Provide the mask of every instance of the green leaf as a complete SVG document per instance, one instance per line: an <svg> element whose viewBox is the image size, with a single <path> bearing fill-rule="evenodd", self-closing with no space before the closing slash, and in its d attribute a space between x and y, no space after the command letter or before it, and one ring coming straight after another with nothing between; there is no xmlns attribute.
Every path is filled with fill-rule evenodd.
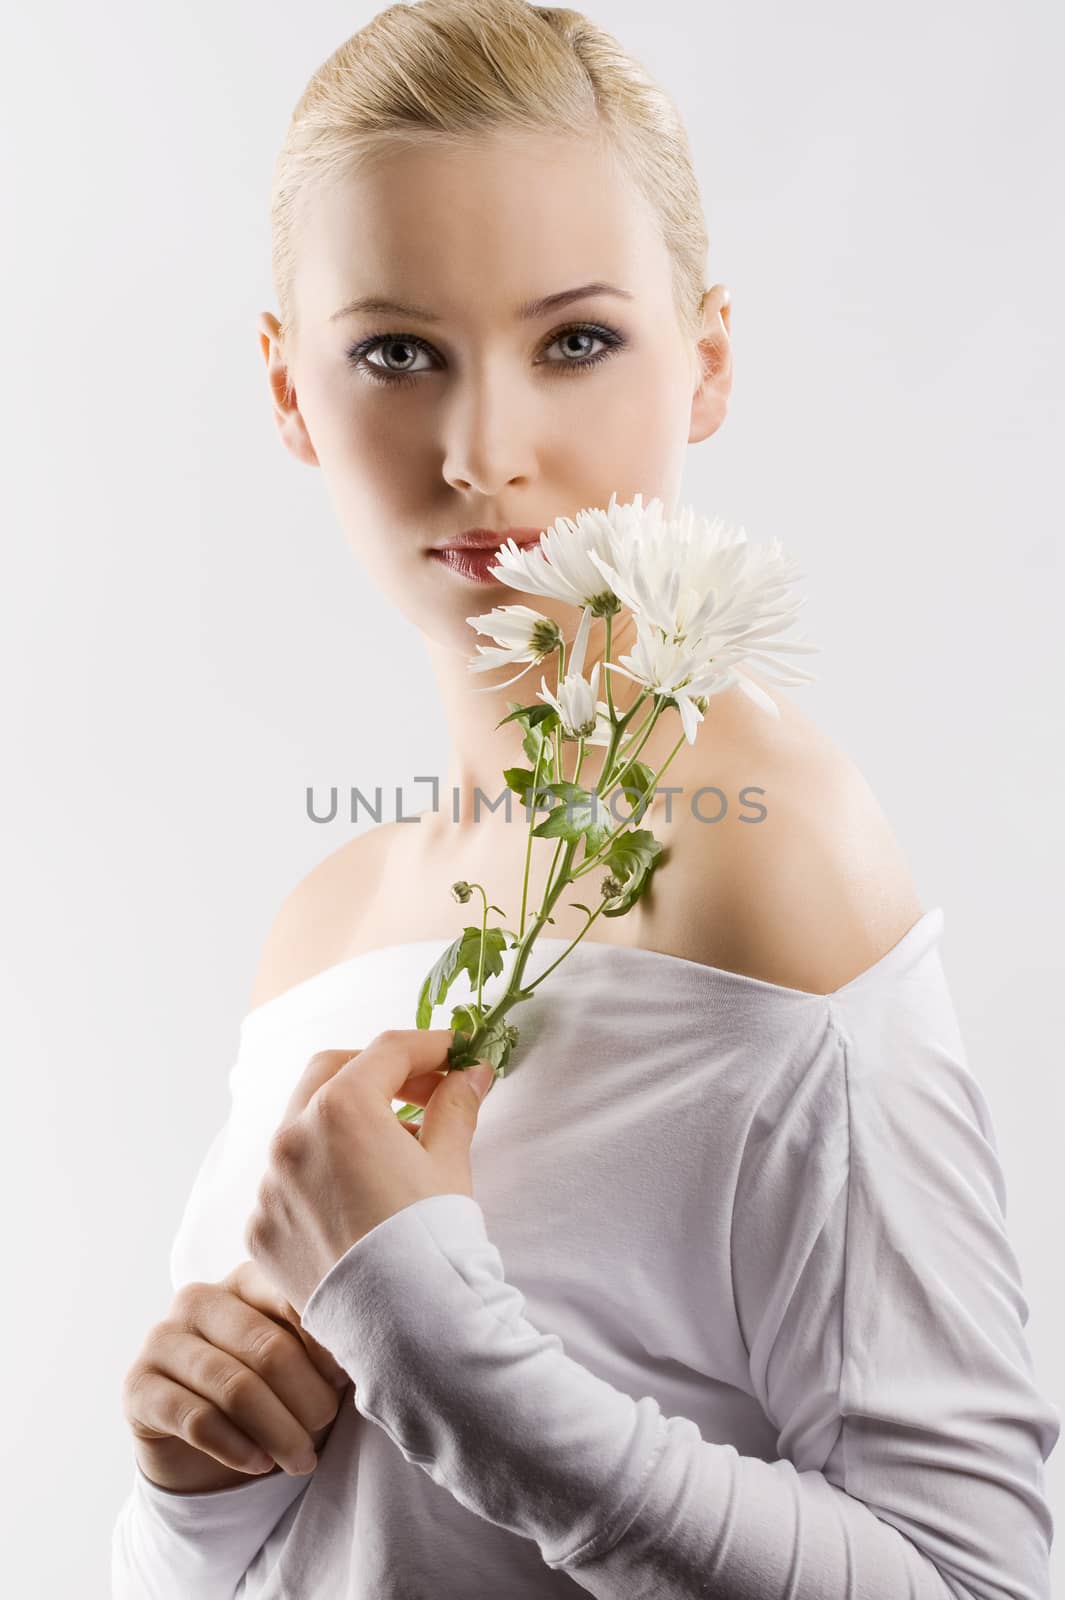
<svg viewBox="0 0 1065 1600"><path fill-rule="evenodd" d="M534 780L535 773L529 769L518 767L503 769L503 775L506 785L520 796L524 804L526 794Z"/></svg>
<svg viewBox="0 0 1065 1600"><path fill-rule="evenodd" d="M614 841L601 863L624 887L623 894L603 904L603 915L611 918L625 914L642 894L656 865L663 848L648 830L638 829L623 835Z"/></svg>
<svg viewBox="0 0 1065 1600"><path fill-rule="evenodd" d="M572 902L571 905L573 908L581 910L590 916L593 914L587 906L578 902Z"/></svg>
<svg viewBox="0 0 1065 1600"><path fill-rule="evenodd" d="M506 702L514 706L513 710L496 724L497 729L508 722L516 720L522 722L526 729L537 724L549 717L557 717L557 713L552 706L542 702L537 702L528 706L522 706L513 702Z"/></svg>
<svg viewBox="0 0 1065 1600"><path fill-rule="evenodd" d="M472 984L476 985L482 942L482 929L477 926L463 928L461 933L445 950L431 968L420 990L416 1013L416 1027L430 1028L433 1009L444 1001L452 984L461 971L468 972ZM514 937L512 930L500 928L486 928L483 935L484 949L483 978L488 979L503 971L502 951L508 935Z"/></svg>
<svg viewBox="0 0 1065 1600"><path fill-rule="evenodd" d="M594 854L610 833L614 824L608 808L596 794L568 781L545 785L544 792L559 797L562 803L552 809L547 818L532 830L534 837L562 838L569 842L585 840L586 854Z"/></svg>
<svg viewBox="0 0 1065 1600"><path fill-rule="evenodd" d="M612 791L618 789L624 794L637 817L642 816L644 809L651 804L655 770L639 760L632 762L628 769L623 783L612 785ZM641 803L646 795L645 805Z"/></svg>
<svg viewBox="0 0 1065 1600"><path fill-rule="evenodd" d="M459 1031L467 1035L472 1035L476 1028L482 1024L484 1013L482 1008L477 1006L475 1001L469 1003L456 1005L452 1010L449 1026L452 1030Z"/></svg>
<svg viewBox="0 0 1065 1600"><path fill-rule="evenodd" d="M568 780L544 781L540 786L539 793L544 798L557 798L563 800L572 800L577 797L586 796L590 792Z"/></svg>
<svg viewBox="0 0 1065 1600"><path fill-rule="evenodd" d="M530 762L535 766L539 762L542 772L553 755L553 743L551 735L555 724L541 718L538 723L531 727L523 740L523 750ZM550 715L557 716L550 708L546 708Z"/></svg>
<svg viewBox="0 0 1065 1600"><path fill-rule="evenodd" d="M456 1039L448 1053L449 1064L453 1067L467 1068L479 1060L489 1061L501 1075L505 1075L506 1067L513 1048L519 1037L519 1030L502 1017L493 1022L479 1040L475 1049L469 1048L469 1038Z"/></svg>

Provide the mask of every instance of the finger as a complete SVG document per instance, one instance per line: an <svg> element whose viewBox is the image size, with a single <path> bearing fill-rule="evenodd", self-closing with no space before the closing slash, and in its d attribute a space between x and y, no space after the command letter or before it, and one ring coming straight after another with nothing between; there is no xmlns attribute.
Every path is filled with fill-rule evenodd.
<svg viewBox="0 0 1065 1600"><path fill-rule="evenodd" d="M435 1071L411 1076L400 1086L394 1098L423 1107L427 1106L434 1092L445 1080L448 1074L445 1070L441 1069Z"/></svg>
<svg viewBox="0 0 1065 1600"><path fill-rule="evenodd" d="M215 1346L228 1352L259 1375L287 1409L310 1433L326 1425L336 1414L338 1388L347 1383L347 1376L327 1351L304 1330L297 1314L295 1323L277 1321L234 1295L228 1304L216 1297L207 1301L192 1326Z"/></svg>
<svg viewBox="0 0 1065 1600"><path fill-rule="evenodd" d="M319 1371L300 1334L293 1326L263 1314L230 1289L211 1287L206 1293L197 1293L195 1284L186 1293L179 1323L188 1332L199 1336L226 1358L229 1381L239 1386L239 1375L231 1370L233 1361L252 1372L269 1394L279 1442L286 1451L302 1443L299 1437L300 1425L308 1435L334 1418L338 1403L337 1386ZM286 1423L291 1417L298 1427L295 1436ZM253 1394L258 1393L257 1385L242 1385ZM239 1415L233 1419L243 1426Z"/></svg>
<svg viewBox="0 0 1065 1600"><path fill-rule="evenodd" d="M254 1366L247 1365L228 1350L195 1332L172 1326L160 1331L153 1347L152 1359L155 1369L219 1411L226 1420L273 1458L290 1475L302 1475L314 1468L314 1447L309 1428L291 1411ZM318 1427L335 1415L339 1401L335 1389L330 1396L331 1413L315 1417L313 1426ZM189 1419L180 1412L172 1418L181 1437L188 1437ZM193 1406L193 1420L206 1430L210 1420L199 1418L199 1406ZM294 1344L293 1335L275 1328L277 1338Z"/></svg>
<svg viewBox="0 0 1065 1600"><path fill-rule="evenodd" d="M344 1065L362 1053L360 1050L324 1050L312 1055L292 1092L278 1127L278 1131L288 1126L300 1116L318 1090L338 1073Z"/></svg>
<svg viewBox="0 0 1065 1600"><path fill-rule="evenodd" d="M476 1127L482 1101L469 1080L469 1073L464 1069L451 1072L432 1097L424 1112L421 1141L422 1148L459 1172L468 1163L470 1146Z"/></svg>
<svg viewBox="0 0 1065 1600"><path fill-rule="evenodd" d="M389 1029L376 1036L371 1044L346 1061L333 1075L338 1085L344 1080L355 1078L389 1099L395 1097L407 1078L433 1072L445 1066L449 1049L454 1039L454 1029Z"/></svg>
<svg viewBox="0 0 1065 1600"><path fill-rule="evenodd" d="M214 1404L164 1373L146 1368L135 1380L126 1403L126 1416L134 1436L147 1440L176 1438L234 1470L244 1473L271 1472L276 1464L272 1455L265 1453L252 1437L234 1425Z"/></svg>
<svg viewBox="0 0 1065 1600"><path fill-rule="evenodd" d="M317 1342L303 1326L301 1321L298 1331L312 1361L334 1389L343 1389L350 1380L348 1372L336 1360L328 1349Z"/></svg>
<svg viewBox="0 0 1065 1600"><path fill-rule="evenodd" d="M222 1281L221 1287L229 1287L244 1301L293 1331L299 1337L315 1367L333 1387L343 1387L349 1376L326 1348L313 1339L303 1326L300 1315L257 1263L249 1258L238 1264Z"/></svg>

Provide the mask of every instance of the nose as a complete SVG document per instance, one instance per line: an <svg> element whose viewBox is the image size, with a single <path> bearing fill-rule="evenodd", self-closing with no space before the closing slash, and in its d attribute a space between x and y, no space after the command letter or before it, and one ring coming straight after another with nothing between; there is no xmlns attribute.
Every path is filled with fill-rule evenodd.
<svg viewBox="0 0 1065 1600"><path fill-rule="evenodd" d="M493 384L484 376L456 386L452 410L447 420L442 473L448 484L458 490L472 491L490 498L509 486L525 486L534 478L537 442L536 425L531 411L499 376Z"/></svg>

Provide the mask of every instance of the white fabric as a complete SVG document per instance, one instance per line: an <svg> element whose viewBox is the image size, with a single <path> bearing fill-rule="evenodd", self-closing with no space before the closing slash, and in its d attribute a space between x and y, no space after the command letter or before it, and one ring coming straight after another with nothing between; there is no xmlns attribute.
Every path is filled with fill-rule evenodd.
<svg viewBox="0 0 1065 1600"><path fill-rule="evenodd" d="M434 1196L403 1209L356 1242L316 1286L303 1325L338 1357L356 1383L310 1478L273 1476L215 1494L181 1495L155 1487L139 1471L113 1530L115 1600L530 1600L586 1592L608 1600L1048 1600L1051 1524L1042 1468L1060 1433L1060 1415L1037 1387L1023 1330L1029 1313L1005 1225L1006 1193L986 1101L966 1061L939 954L944 913L933 908L873 967L828 997L808 994L658 953L583 942L511 1018L522 1029L517 1062L483 1104L471 1151L475 1196ZM172 1284L220 1278L239 1260L268 1145L297 1078L315 1049L363 1047L384 1027L412 1027L417 987L447 940L423 940L362 954L321 973L247 1014L231 1079L231 1115L206 1154L171 1252ZM533 978L562 952L563 940L539 940L526 974Z"/></svg>

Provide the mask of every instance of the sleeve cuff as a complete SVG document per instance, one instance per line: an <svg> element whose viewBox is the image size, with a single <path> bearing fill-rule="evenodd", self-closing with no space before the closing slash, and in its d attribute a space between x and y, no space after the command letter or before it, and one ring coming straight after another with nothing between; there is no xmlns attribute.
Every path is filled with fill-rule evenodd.
<svg viewBox="0 0 1065 1600"><path fill-rule="evenodd" d="M153 1518L177 1533L209 1534L220 1539L233 1532L247 1529L250 1521L261 1522L269 1531L314 1475L297 1476L281 1471L255 1476L245 1483L214 1491L187 1493L166 1488L153 1482L136 1463L134 1494L150 1512Z"/></svg>
<svg viewBox="0 0 1065 1600"><path fill-rule="evenodd" d="M651 1396L635 1400L568 1357L558 1335L540 1332L524 1318L524 1296L505 1279L500 1255L487 1236L483 1212L475 1199L459 1193L425 1197L390 1216L353 1244L317 1285L301 1314L304 1327L334 1355L355 1381L354 1403L361 1414L384 1429L407 1457L475 1514L537 1543L548 1566L559 1566L609 1547L628 1525L647 1491L647 1473L663 1443L661 1412Z"/></svg>

